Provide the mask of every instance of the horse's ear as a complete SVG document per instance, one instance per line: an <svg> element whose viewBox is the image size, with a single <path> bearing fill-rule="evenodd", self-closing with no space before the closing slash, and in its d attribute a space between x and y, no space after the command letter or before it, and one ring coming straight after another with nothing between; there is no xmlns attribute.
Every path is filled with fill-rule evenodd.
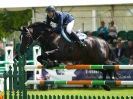
<svg viewBox="0 0 133 99"><path fill-rule="evenodd" d="M27 27L26 26L22 26L17 30L22 31L26 31Z"/></svg>

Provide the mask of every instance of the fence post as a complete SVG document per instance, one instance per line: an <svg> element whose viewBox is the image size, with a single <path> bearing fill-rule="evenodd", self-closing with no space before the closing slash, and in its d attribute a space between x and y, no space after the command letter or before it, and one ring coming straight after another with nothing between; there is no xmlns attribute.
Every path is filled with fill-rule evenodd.
<svg viewBox="0 0 133 99"><path fill-rule="evenodd" d="M37 58L40 54L41 56L41 48L38 46L34 46L33 49L33 57L34 65L36 65L40 64L41 65L37 60ZM41 69L35 69L34 72L34 80L37 80L37 75L40 75L42 71ZM35 83L34 88L35 89L37 89L37 85ZM39 73L40 74L37 74L37 70Z"/></svg>
<svg viewBox="0 0 133 99"><path fill-rule="evenodd" d="M18 61L14 60L13 69L14 67L13 75L14 79L13 77L13 83L14 95L14 99L17 99L17 95L18 85L17 80L18 82L18 77L17 66L17 62Z"/></svg>
<svg viewBox="0 0 133 99"><path fill-rule="evenodd" d="M19 70L18 68L19 74L18 72L19 78L18 76L19 82L19 99L27 99L27 93L25 83L25 72L24 67L26 63L25 56L26 55L22 55L19 59L18 66Z"/></svg>
<svg viewBox="0 0 133 99"><path fill-rule="evenodd" d="M12 88L13 82L12 84L13 80L12 69L11 65L9 68L9 73L8 71L9 75L9 99L12 99L12 93L13 91L12 90L13 86Z"/></svg>
<svg viewBox="0 0 133 99"><path fill-rule="evenodd" d="M3 75L4 79L4 99L7 99L7 72L5 70Z"/></svg>

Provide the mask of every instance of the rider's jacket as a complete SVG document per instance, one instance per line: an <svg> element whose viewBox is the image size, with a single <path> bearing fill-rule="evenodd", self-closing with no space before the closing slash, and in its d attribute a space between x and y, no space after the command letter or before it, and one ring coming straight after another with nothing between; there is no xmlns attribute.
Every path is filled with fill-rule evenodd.
<svg viewBox="0 0 133 99"><path fill-rule="evenodd" d="M47 14L47 16L46 21L49 26L51 22L53 22L57 24L57 27L55 28L55 32L60 33L61 33L62 30L64 26L65 26L70 22L75 19L73 18L74 17L70 14L66 12L64 12L56 11L53 17L54 18L49 18Z"/></svg>

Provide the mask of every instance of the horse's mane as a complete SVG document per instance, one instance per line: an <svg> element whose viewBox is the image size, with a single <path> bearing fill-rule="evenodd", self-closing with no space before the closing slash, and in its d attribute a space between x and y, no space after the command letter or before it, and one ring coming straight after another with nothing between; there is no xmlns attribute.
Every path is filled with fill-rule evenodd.
<svg viewBox="0 0 133 99"><path fill-rule="evenodd" d="M29 25L28 28L40 26L42 26L46 25L47 26L46 22L44 21L42 22L36 22Z"/></svg>

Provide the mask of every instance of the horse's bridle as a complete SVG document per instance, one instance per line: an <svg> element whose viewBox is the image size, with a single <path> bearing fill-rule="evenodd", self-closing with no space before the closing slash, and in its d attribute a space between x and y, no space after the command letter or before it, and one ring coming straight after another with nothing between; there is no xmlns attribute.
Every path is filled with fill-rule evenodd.
<svg viewBox="0 0 133 99"><path fill-rule="evenodd" d="M32 28L26 28L26 33L27 31L26 35L28 38L32 38L30 39L35 42L34 43L32 42L32 44L31 45L36 43L37 43L40 38L42 35L41 33L36 39L33 39L33 35L32 32L33 32ZM53 33L53 31L48 31L51 33ZM56 33L55 32L55 34L56 34ZM51 34L51 36L52 36L52 35ZM29 46L29 45L28 44L28 46Z"/></svg>
<svg viewBox="0 0 133 99"><path fill-rule="evenodd" d="M26 37L27 37L33 41L35 41L31 43L31 47L32 46L39 41L37 40L42 36L40 35L34 40L32 35L32 31L27 28L26 29ZM30 43L28 43L28 47L30 47Z"/></svg>
<svg viewBox="0 0 133 99"><path fill-rule="evenodd" d="M34 40L32 34L31 29L30 31L27 27L26 29L28 34L30 38L35 41L39 41L38 40L41 36L41 34Z"/></svg>

